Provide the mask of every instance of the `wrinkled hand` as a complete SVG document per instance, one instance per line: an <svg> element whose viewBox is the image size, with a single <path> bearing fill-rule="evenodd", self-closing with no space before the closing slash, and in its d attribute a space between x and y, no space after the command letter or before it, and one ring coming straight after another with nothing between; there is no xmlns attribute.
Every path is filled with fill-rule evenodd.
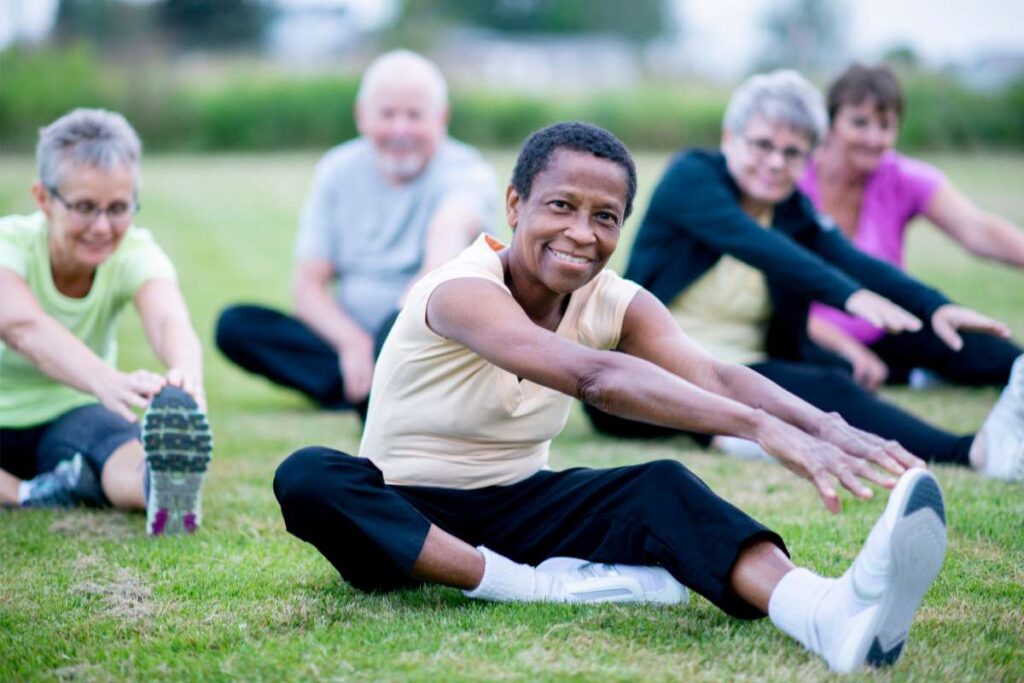
<svg viewBox="0 0 1024 683"><path fill-rule="evenodd" d="M860 289L850 295L845 304L845 311L891 333L910 332L915 332L921 329L922 323L918 318L886 298L866 289Z"/></svg>
<svg viewBox="0 0 1024 683"><path fill-rule="evenodd" d="M345 398L350 404L356 404L362 401L368 396L371 386L375 362L373 340L365 332L358 335L354 335L342 345L338 352L340 357L339 364L343 383Z"/></svg>
<svg viewBox="0 0 1024 683"><path fill-rule="evenodd" d="M853 371L853 379L861 386L870 391L875 391L884 384L888 377L889 369L886 363L876 354L866 347L864 347L853 353L850 353L847 359L851 364Z"/></svg>
<svg viewBox="0 0 1024 683"><path fill-rule="evenodd" d="M1009 328L1004 324L968 308L954 304L946 304L937 309L933 314L931 320L932 329L939 338L949 347L955 351L959 351L963 345L963 341L957 330L979 332L1002 338L1009 338L1010 334Z"/></svg>
<svg viewBox="0 0 1024 683"><path fill-rule="evenodd" d="M895 485L895 481L874 469L867 458L856 457L833 444L816 438L780 420L772 419L763 430L758 440L761 446L790 470L811 482L828 510L833 513L838 513L842 505L833 482L837 481L857 498L866 499L873 497L873 492L860 480L864 480L889 488ZM850 447L863 452L874 452L879 464L899 468L891 455L876 452L865 445L854 446Z"/></svg>
<svg viewBox="0 0 1024 683"><path fill-rule="evenodd" d="M181 389L187 393L194 399L201 410L205 413L207 409L205 390L204 390L201 377L197 377L179 368L170 368L165 376L167 384Z"/></svg>
<svg viewBox="0 0 1024 683"><path fill-rule="evenodd" d="M125 373L112 369L110 374L100 380L93 388L92 392L100 401L103 406L130 422L136 422L137 418L131 408L145 408L152 397L162 389L166 382L165 378L158 374L145 370L138 370L131 373Z"/></svg>
<svg viewBox="0 0 1024 683"><path fill-rule="evenodd" d="M816 437L837 447L849 455L869 461L896 475L900 475L908 469L916 467L923 468L927 467L925 462L908 451L896 441L883 439L879 436L851 426L837 413L830 413L819 424L819 428L815 434ZM887 488L896 484L893 478L881 484Z"/></svg>

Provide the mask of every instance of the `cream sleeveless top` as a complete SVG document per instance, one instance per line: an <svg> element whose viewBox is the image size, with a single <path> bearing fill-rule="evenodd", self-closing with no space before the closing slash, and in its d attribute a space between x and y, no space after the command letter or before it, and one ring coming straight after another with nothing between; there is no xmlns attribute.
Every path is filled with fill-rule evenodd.
<svg viewBox="0 0 1024 683"><path fill-rule="evenodd" d="M424 277L413 287L377 361L360 455L369 458L382 472L388 484L468 489L511 484L527 478L547 466L550 441L564 428L573 398L516 376L492 364L468 348L434 333L426 324L427 299L442 282L467 278L489 280L507 291L498 254L504 245L484 234L456 258ZM556 334L587 347L605 350L617 347L626 310L640 287L606 269L580 290L573 292Z"/></svg>

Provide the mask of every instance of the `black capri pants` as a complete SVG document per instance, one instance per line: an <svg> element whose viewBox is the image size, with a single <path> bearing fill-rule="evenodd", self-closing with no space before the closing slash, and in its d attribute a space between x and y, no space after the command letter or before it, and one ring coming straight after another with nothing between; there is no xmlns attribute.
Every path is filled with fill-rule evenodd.
<svg viewBox="0 0 1024 683"><path fill-rule="evenodd" d="M316 547L351 585L363 591L383 591L420 585L409 573L420 553L431 523L474 546L484 545L516 561L535 565L553 556L572 556L595 562L664 566L675 578L733 616L750 619L764 614L737 596L730 586L729 575L741 552L755 542L768 541L787 551L780 537L713 493L700 479L676 461L662 460L640 465L608 469L576 468L557 472L544 470L516 484L470 490L388 485L373 462L324 447L308 447L291 454L277 469L273 487L289 532Z"/></svg>
<svg viewBox="0 0 1024 683"><path fill-rule="evenodd" d="M107 461L114 452L126 443L139 439L139 425L128 421L99 404L91 404L70 410L51 421L25 428L0 428L0 468L21 479L29 479L53 469L61 462L81 454L99 482Z"/></svg>

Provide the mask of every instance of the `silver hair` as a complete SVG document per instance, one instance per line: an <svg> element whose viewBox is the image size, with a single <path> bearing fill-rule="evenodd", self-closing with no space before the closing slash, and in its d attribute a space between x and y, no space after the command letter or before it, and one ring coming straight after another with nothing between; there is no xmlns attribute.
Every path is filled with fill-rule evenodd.
<svg viewBox="0 0 1024 683"><path fill-rule="evenodd" d="M734 134L742 135L753 118L759 115L770 122L783 124L808 136L812 146L816 146L826 133L828 120L822 96L812 84L796 71L782 69L752 76L739 86L732 96L726 110L722 126Z"/></svg>
<svg viewBox="0 0 1024 683"><path fill-rule="evenodd" d="M417 53L401 49L388 52L373 60L364 73L357 95L357 102L365 103L374 89L384 80L397 77L421 81L428 87L433 105L437 110L443 110L448 103L448 89L446 81L439 68L434 63Z"/></svg>
<svg viewBox="0 0 1024 683"><path fill-rule="evenodd" d="M59 187L70 167L90 166L106 170L120 164L132 169L137 190L140 176L141 142L135 130L121 114L101 109L77 108L40 130L36 153L40 181L47 187Z"/></svg>

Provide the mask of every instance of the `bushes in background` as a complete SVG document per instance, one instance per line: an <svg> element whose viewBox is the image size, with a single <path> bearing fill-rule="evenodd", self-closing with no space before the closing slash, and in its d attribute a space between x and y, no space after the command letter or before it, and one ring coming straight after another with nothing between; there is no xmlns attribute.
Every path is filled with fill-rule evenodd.
<svg viewBox="0 0 1024 683"><path fill-rule="evenodd" d="M9 50L0 54L0 150L32 150L37 128L76 106L100 106L121 111L134 123L150 150L260 150L327 147L356 134L352 105L359 81L349 76L300 77L267 71L254 65L216 76L182 76L165 63L105 63L90 49L80 46L65 50ZM633 147L662 149L693 145L716 145L728 91L705 86L660 84L583 96L545 96L509 92L455 91L450 129L454 136L480 146L515 147L536 128L561 120L582 118L610 129ZM990 95L965 90L946 75L918 74L904 78L909 106L901 137L901 148L987 147L1024 150L1024 82Z"/></svg>

